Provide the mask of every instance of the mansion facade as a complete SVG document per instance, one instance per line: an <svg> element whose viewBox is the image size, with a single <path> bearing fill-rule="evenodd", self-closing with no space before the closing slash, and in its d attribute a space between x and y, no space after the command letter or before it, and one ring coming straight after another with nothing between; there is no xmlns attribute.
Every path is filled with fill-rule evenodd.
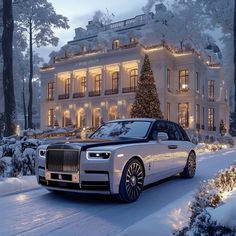
<svg viewBox="0 0 236 236"><path fill-rule="evenodd" d="M111 38L109 47L105 50L100 48L88 48L85 43L89 41L91 45L98 36L99 26L90 21L87 30L76 29L76 35L73 41L68 42L69 45L80 45L81 51L72 55L66 55L54 58L51 64L41 68L41 128L54 127L64 127L71 126L79 128L90 127L96 128L103 122L110 120L130 117L130 111L134 100L143 60L146 53L149 57L160 101L161 110L165 119L177 122L186 130L192 133L199 133L206 134L219 132L220 122L224 122L226 128L229 128L229 119L228 96L225 87L223 74L220 64L212 61L210 56L207 61L202 59L200 55L194 49L174 51L166 43L149 46L138 43L138 39L133 32L135 28L142 29L144 23L137 17L121 22L111 24L110 28L118 32L115 38ZM129 38L123 41L118 36L123 30ZM132 34L127 34L132 29Z"/></svg>

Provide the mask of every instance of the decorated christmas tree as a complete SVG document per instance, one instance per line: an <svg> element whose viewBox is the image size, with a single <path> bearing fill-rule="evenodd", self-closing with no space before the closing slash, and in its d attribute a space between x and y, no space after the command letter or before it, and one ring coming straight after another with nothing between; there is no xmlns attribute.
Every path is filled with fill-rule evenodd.
<svg viewBox="0 0 236 236"><path fill-rule="evenodd" d="M154 78L150 62L148 55L145 55L144 60L144 62L141 70L141 74L140 78L138 82L138 86L136 94L134 103L132 106L131 113L131 117L136 118L156 118L163 119L163 116L160 107L160 102L158 96Z"/></svg>

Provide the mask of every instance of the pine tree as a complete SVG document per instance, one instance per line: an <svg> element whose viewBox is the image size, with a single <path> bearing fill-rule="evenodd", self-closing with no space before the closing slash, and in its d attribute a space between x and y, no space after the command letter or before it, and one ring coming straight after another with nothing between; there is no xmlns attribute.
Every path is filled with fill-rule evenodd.
<svg viewBox="0 0 236 236"><path fill-rule="evenodd" d="M140 78L138 82L138 86L136 94L134 103L131 110L131 117L136 118L156 118L163 119L163 116L160 107L160 102L158 96L154 78L149 58L147 54L146 54L144 58L144 62L141 70L141 74Z"/></svg>

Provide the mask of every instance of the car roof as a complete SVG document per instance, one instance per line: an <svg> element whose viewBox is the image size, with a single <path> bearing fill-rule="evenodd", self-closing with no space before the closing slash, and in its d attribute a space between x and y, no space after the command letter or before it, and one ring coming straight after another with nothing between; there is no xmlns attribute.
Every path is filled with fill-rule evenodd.
<svg viewBox="0 0 236 236"><path fill-rule="evenodd" d="M160 119L150 118L125 118L127 119L122 119L112 120L105 123L109 123L123 121L145 121L154 122Z"/></svg>

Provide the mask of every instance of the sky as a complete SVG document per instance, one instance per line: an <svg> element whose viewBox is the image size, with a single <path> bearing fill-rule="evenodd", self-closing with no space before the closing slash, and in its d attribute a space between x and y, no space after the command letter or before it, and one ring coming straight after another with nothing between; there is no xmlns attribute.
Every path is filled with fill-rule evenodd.
<svg viewBox="0 0 236 236"><path fill-rule="evenodd" d="M61 14L67 17L69 20L70 29L66 30L55 30L56 36L60 38L59 45L56 47L42 47L36 51L40 52L40 56L44 58L46 63L49 59L48 55L54 50L56 51L60 49L60 47L66 44L66 42L72 40L74 36L74 29L78 27L83 27L85 28L89 20L92 20L93 14L94 16L95 11L100 10L106 12L107 8L109 12L114 14L113 22L130 18L140 14L143 14L142 7L147 4L148 0L115 0L117 1L112 0L108 1L108 0L66 0L68 1L60 0L48 0L48 2L51 2L57 14ZM156 0L149 0L149 2L154 1Z"/></svg>

